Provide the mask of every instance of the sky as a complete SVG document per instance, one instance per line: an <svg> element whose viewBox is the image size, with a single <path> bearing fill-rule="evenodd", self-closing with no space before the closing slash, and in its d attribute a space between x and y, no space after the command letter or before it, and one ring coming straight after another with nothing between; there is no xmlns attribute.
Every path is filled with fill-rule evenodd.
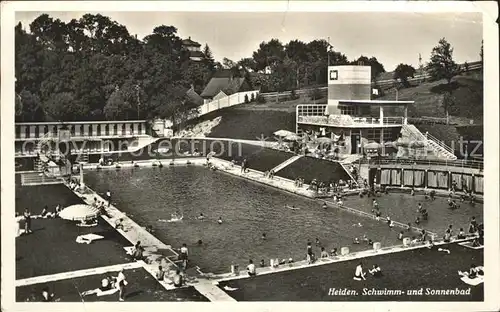
<svg viewBox="0 0 500 312"><path fill-rule="evenodd" d="M161 25L175 26L178 30L178 35L183 38L189 38L203 45L208 44L216 60L220 61L225 57L235 61L252 56L252 52L257 50L260 43L275 38L285 43L295 39L307 42L317 39L330 39L330 44L334 45L334 50L343 52L351 61L361 55L374 56L385 66L386 71L392 71L400 62L418 67L420 52L423 63L428 61L433 47L437 45L440 38L445 37L454 49L454 60L459 63L477 61L482 39L482 17L480 13L427 13L379 12L271 12L267 13L219 12L99 12L126 26L130 33L137 36L141 39L152 32L155 27ZM86 12L71 12L16 12L16 23L20 21L28 31L31 22L38 16L44 13L67 22L74 18L80 18Z"/></svg>

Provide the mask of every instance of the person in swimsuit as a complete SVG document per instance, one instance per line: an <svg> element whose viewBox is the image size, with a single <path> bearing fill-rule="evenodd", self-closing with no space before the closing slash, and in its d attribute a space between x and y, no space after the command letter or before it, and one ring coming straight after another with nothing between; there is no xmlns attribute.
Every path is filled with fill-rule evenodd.
<svg viewBox="0 0 500 312"><path fill-rule="evenodd" d="M23 216L24 217L25 225L25 229L24 233L27 234L28 234L32 233L31 224L31 214L28 209L25 209Z"/></svg>
<svg viewBox="0 0 500 312"><path fill-rule="evenodd" d="M366 280L365 275L364 271L363 273L362 262L361 263L360 261L355 270L354 278L352 279L360 281L361 280Z"/></svg>
<svg viewBox="0 0 500 312"><path fill-rule="evenodd" d="M222 224L223 222L221 217L219 217L219 219L217 221L218 224Z"/></svg>
<svg viewBox="0 0 500 312"><path fill-rule="evenodd" d="M184 269L185 268L187 267L188 257L188 249L186 244L183 244L181 248L180 249L179 259L182 260L183 264Z"/></svg>
<svg viewBox="0 0 500 312"><path fill-rule="evenodd" d="M380 268L377 264L375 264L371 267L373 268L369 270L369 272L372 276L376 277L380 277L382 276L382 272Z"/></svg>
<svg viewBox="0 0 500 312"><path fill-rule="evenodd" d="M177 269L175 274L173 278L173 282L175 287L181 287L184 283L183 275L182 275L180 270L178 269Z"/></svg>
<svg viewBox="0 0 500 312"><path fill-rule="evenodd" d="M252 277L256 276L256 269L254 263L253 265L253 260L250 259L247 268L248 275Z"/></svg>

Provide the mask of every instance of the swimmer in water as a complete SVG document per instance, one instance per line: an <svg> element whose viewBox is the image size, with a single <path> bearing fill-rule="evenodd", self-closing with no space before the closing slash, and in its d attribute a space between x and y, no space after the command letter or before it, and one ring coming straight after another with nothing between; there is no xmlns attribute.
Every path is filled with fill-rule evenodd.
<svg viewBox="0 0 500 312"><path fill-rule="evenodd" d="M327 205L325 201L322 206L324 208L322 209L327 209Z"/></svg>
<svg viewBox="0 0 500 312"><path fill-rule="evenodd" d="M266 234L267 233L263 233L261 238L263 239L261 240L266 240L267 239Z"/></svg>
<svg viewBox="0 0 500 312"><path fill-rule="evenodd" d="M356 237L355 236L353 243L354 244L360 244L360 242L358 238Z"/></svg>
<svg viewBox="0 0 500 312"><path fill-rule="evenodd" d="M315 244L318 246L319 244L320 246L320 243L319 238L316 238Z"/></svg>
<svg viewBox="0 0 500 312"><path fill-rule="evenodd" d="M199 217L198 215L198 220L204 220L205 218L203 214L204 213L200 213Z"/></svg>
<svg viewBox="0 0 500 312"><path fill-rule="evenodd" d="M219 217L219 219L217 221L218 224L222 224L222 222L223 222L221 217Z"/></svg>

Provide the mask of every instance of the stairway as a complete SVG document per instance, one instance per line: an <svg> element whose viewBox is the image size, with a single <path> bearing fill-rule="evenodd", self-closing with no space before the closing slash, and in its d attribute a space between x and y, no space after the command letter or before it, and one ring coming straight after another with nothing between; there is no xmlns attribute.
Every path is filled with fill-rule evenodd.
<svg viewBox="0 0 500 312"><path fill-rule="evenodd" d="M441 141L436 138L428 133L426 133L427 140L427 144L435 150L437 155L439 158L443 158L451 160L455 160L458 158L457 157L451 147L448 146Z"/></svg>
<svg viewBox="0 0 500 312"><path fill-rule="evenodd" d="M428 133L422 134L414 125L406 124L408 125L403 125L401 133L408 138L413 141L420 141L425 143L425 147L429 150L430 149L438 158L452 160L456 160L457 158L454 153L451 147L448 146L441 141L436 138Z"/></svg>
<svg viewBox="0 0 500 312"><path fill-rule="evenodd" d="M301 155L297 155L288 159L282 163L278 165L269 171L274 171L274 173L276 173L284 168L289 165L296 161L302 157L304 157Z"/></svg>

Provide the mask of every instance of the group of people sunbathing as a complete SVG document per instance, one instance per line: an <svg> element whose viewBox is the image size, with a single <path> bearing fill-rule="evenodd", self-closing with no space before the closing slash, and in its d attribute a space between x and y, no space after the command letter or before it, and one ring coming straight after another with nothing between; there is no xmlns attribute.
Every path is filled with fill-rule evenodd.
<svg viewBox="0 0 500 312"><path fill-rule="evenodd" d="M367 275L363 268L362 262L359 262L357 266L356 267L353 279L358 281L365 280ZM372 276L378 278L383 276L381 268L376 264L373 264L371 269L368 270L368 273Z"/></svg>
<svg viewBox="0 0 500 312"><path fill-rule="evenodd" d="M98 296L109 295L119 292L119 301L124 301L125 297L125 287L129 284L124 273L124 269L121 269L116 277L111 276L103 278L101 282L101 286L95 289L90 290L82 292L82 296L94 295L94 294Z"/></svg>
<svg viewBox="0 0 500 312"><path fill-rule="evenodd" d="M313 179L309 185L308 190L312 190L314 191L328 194L332 192L335 193L343 191L346 188L353 189L355 185L353 181L352 180L348 180L347 182L341 179L340 178L338 182L335 182L331 181L330 183L321 181L316 180L318 179Z"/></svg>

